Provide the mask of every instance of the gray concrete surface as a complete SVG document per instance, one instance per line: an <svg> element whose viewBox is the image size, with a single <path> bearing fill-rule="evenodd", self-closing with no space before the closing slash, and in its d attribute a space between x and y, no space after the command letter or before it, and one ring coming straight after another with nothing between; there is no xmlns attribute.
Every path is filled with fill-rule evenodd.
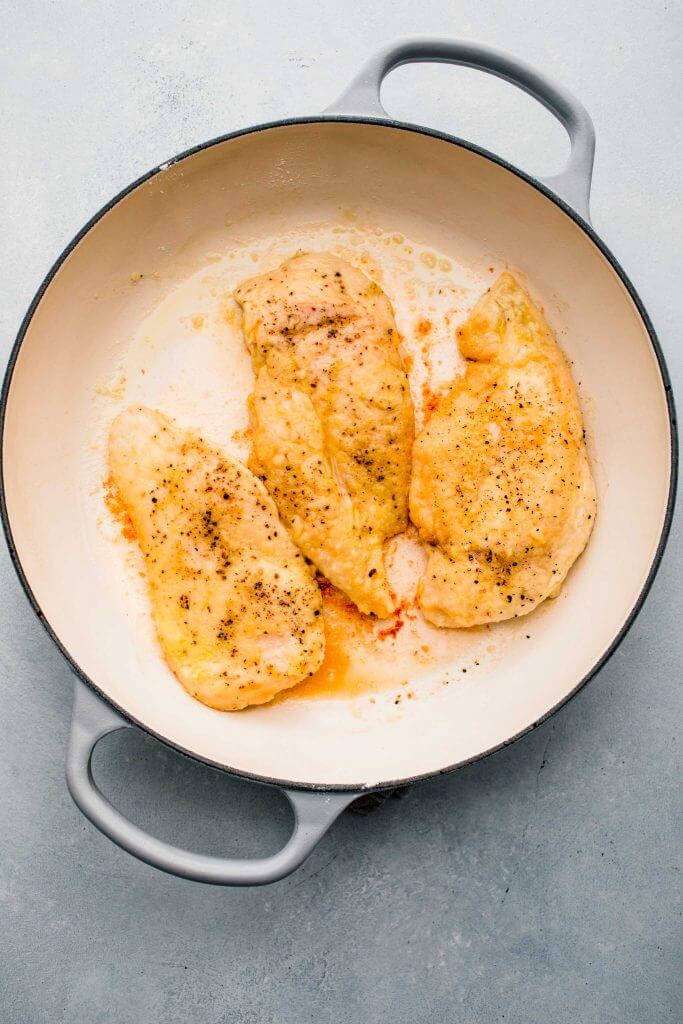
<svg viewBox="0 0 683 1024"><path fill-rule="evenodd" d="M0 1017L9 1024L143 1024L186 1022L282 1024L484 1022L566 1024L676 1021L682 1019L677 851L680 799L676 738L680 712L682 543L676 525L666 558L646 606L619 652L585 691L555 718L511 748L450 777L424 784L365 820L346 814L296 876L264 890L219 890L165 877L117 850L80 817L68 798L62 773L71 702L71 677L27 605L4 550L0 558L0 713L4 729L0 752ZM568 4L378 0L374 3L168 0L164 3L4 1L2 47L2 354L6 356L24 310L53 258L92 212L132 178L177 151L232 128L295 113L316 112L333 98L362 59L380 44L409 33L460 35L505 46L554 75L578 92L595 119L599 139L593 205L595 224L630 272L654 318L677 387L683 374L680 303L681 11L674 3L578 0ZM188 763L137 734L112 738L98 751L96 771L103 787L129 814L161 835L208 851L249 854L273 850L288 832L288 812L279 797ZM468 136L539 174L559 167L567 145L547 114L500 83L446 67L397 71L384 90L391 111Z"/></svg>

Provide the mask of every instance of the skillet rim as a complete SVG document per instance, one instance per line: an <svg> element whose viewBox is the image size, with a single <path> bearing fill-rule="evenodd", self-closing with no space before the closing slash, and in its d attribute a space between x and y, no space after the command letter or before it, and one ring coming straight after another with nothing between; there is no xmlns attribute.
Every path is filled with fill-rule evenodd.
<svg viewBox="0 0 683 1024"><path fill-rule="evenodd" d="M575 697L612 657L640 613L659 569L670 532L677 492L679 442L675 406L671 382L663 351L649 316L633 284L618 260L589 223L567 203L540 181L484 148L444 132L399 120L349 115L317 115L271 121L226 133L189 148L146 172L116 194L92 216L61 252L42 281L27 310L9 354L0 395L0 517L12 564L31 607L52 641L78 679L121 716L126 724L133 725L169 748L196 762L245 780L285 789L303 791L364 793L395 788L438 777L479 761L510 745L548 720ZM512 736L476 755L432 771L371 784L336 784L291 781L252 773L221 764L182 747L142 723L106 695L84 672L57 636L34 594L22 566L12 534L6 500L4 466L5 423L10 389L20 350L34 315L44 295L65 261L91 229L124 198L158 174L198 153L237 138L276 128L323 123L344 123L376 126L421 134L465 149L490 161L524 181L561 209L587 236L605 258L626 289L644 325L656 358L667 405L670 451L670 475L666 507L658 543L645 581L628 616L601 656L570 692L542 716Z"/></svg>

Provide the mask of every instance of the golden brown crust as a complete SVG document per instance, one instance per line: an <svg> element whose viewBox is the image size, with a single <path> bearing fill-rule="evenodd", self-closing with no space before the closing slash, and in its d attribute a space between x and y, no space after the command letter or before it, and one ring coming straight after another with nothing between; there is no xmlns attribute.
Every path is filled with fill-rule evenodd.
<svg viewBox="0 0 683 1024"><path fill-rule="evenodd" d="M344 260L322 253L296 256L272 272L243 283L234 294L243 309L244 330L257 378L250 404L254 446L253 468L263 479L297 545L321 572L364 611L386 617L396 606L387 583L383 559L383 541L406 528L413 424L413 413L407 378L399 351L399 338L390 304L381 289Z"/></svg>
<svg viewBox="0 0 683 1024"><path fill-rule="evenodd" d="M411 515L423 540L433 546L420 587L419 600L426 618L440 626L470 626L526 614L547 597L556 595L570 567L586 545L595 517L595 490L586 453L580 407L569 368L540 310L510 274L504 274L480 300L459 332L460 351L469 359L465 375L455 380L415 442L410 502Z"/></svg>
<svg viewBox="0 0 683 1024"><path fill-rule="evenodd" d="M143 553L155 625L164 656L183 686L200 701L220 710L234 710L271 700L279 691L292 686L313 673L322 662L324 647L320 592L309 568L279 521L275 505L259 480L245 467L174 424L160 413L144 408L132 408L119 415L111 427L109 447L110 473Z"/></svg>

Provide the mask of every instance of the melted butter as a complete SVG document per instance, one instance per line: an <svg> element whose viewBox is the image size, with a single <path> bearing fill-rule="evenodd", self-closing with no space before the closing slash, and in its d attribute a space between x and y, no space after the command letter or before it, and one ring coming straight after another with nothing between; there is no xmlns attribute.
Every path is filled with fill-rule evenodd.
<svg viewBox="0 0 683 1024"><path fill-rule="evenodd" d="M415 602L417 584L425 563L425 556L412 527L406 532L388 542L385 556L390 586L398 602L398 609L390 618L382 620L361 613L341 592L319 577L323 598L323 612L327 652L321 666L313 676L280 695L276 700L321 699L347 699L389 690L400 693L427 668L450 662L459 639L453 631L438 630L425 621Z"/></svg>
<svg viewBox="0 0 683 1024"><path fill-rule="evenodd" d="M370 674L363 655L371 653L375 640L374 623L370 616L363 615L334 588L326 587L323 593L323 612L326 642L326 651L323 663L313 676L281 695L281 699L324 697L346 697L355 696L383 688L382 679Z"/></svg>

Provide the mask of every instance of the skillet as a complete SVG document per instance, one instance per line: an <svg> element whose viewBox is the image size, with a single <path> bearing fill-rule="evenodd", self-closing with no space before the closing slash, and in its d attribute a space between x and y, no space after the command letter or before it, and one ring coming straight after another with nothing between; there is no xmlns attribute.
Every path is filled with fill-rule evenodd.
<svg viewBox="0 0 683 1024"><path fill-rule="evenodd" d="M261 125L213 139L153 169L110 201L77 235L51 269L26 314L10 358L2 394L2 518L13 563L34 610L75 673L75 703L67 763L68 788L83 813L114 842L153 866L191 879L229 885L261 884L284 877L302 862L342 810L361 794L413 783L482 758L535 727L572 697L611 656L642 606L663 553L672 517L677 461L675 414L665 362L649 318L624 271L590 225L589 196L594 147L593 123L578 99L521 61L493 48L462 41L407 40L378 53L324 114ZM449 258L461 268L472 299L486 287L489 262L502 262L528 278L571 361L580 391L598 489L599 514L591 540L557 600L504 628L504 656L493 656L453 686L440 686L432 670L410 681L423 697L397 708L393 702L315 701L290 701L237 714L219 714L192 700L169 676L140 609L128 600L120 566L92 511L108 405L93 399L117 370L128 340L192 278L227 252L262 253L279 238L316 238L350 216L356 225L380 225ZM203 856L160 841L123 817L97 788L90 767L93 748L103 735L127 727L141 728L177 750L224 771L283 789L294 810L294 830L283 850L271 857L245 861ZM572 147L563 173L538 180L462 139L390 119L379 102L381 81L394 67L420 61L459 64L491 73L530 93L563 123ZM233 399L243 404L249 382L238 365L221 368ZM185 372L177 361L151 372L146 394L169 387L160 376Z"/></svg>

